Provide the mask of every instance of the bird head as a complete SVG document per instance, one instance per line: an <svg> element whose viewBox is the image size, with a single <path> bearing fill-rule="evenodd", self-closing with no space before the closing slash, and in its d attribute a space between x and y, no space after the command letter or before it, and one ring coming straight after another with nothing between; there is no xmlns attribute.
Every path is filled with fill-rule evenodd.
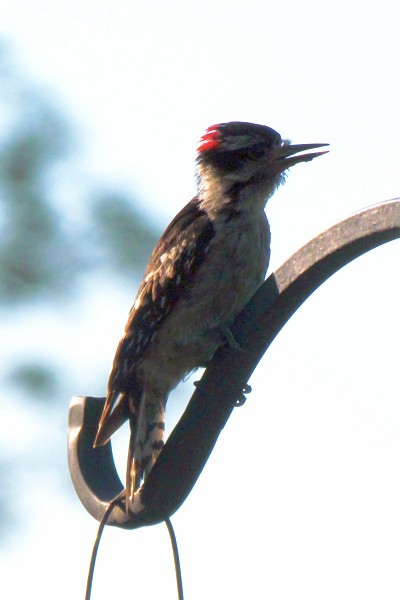
<svg viewBox="0 0 400 600"><path fill-rule="evenodd" d="M207 190L214 184L218 182L223 194L238 198L242 195L256 195L266 201L284 179L284 174L287 169L301 162L306 162L326 153L326 151L301 154L299 153L329 145L320 143L306 144L293 144L288 140L282 140L281 135L271 128L266 126L244 122L230 122L211 126L205 132L200 141L197 158L198 174L200 182L200 189Z"/></svg>

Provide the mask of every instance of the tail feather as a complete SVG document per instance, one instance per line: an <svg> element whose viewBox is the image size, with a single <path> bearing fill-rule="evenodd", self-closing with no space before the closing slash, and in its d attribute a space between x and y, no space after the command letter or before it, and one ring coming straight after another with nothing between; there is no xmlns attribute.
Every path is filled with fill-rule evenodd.
<svg viewBox="0 0 400 600"><path fill-rule="evenodd" d="M115 400L115 404L113 410L112 408L114 401L112 398L106 404L99 423L96 437L94 443L94 447L105 445L111 437L126 421L130 415L128 404L125 396L122 394Z"/></svg>
<svg viewBox="0 0 400 600"><path fill-rule="evenodd" d="M131 429L127 468L126 483L126 510L132 507L135 493L141 485L142 481L150 472L156 460L164 445L165 417L165 408L166 398L147 397L144 391L140 399L138 415L130 421Z"/></svg>

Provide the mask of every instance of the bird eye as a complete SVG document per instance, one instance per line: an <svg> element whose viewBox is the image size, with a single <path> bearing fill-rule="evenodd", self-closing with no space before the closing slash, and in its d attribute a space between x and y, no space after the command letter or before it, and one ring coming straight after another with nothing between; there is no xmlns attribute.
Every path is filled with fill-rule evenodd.
<svg viewBox="0 0 400 600"><path fill-rule="evenodd" d="M259 159L263 157L265 153L265 148L263 144L256 144L248 148L246 153L249 158L252 159Z"/></svg>

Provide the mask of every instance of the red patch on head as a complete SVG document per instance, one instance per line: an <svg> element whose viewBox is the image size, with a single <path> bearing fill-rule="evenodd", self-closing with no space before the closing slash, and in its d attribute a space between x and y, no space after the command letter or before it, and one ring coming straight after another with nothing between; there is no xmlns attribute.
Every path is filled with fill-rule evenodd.
<svg viewBox="0 0 400 600"><path fill-rule="evenodd" d="M197 149L198 152L202 152L214 149L219 146L221 137L218 125L214 125L209 127L201 138L200 143Z"/></svg>

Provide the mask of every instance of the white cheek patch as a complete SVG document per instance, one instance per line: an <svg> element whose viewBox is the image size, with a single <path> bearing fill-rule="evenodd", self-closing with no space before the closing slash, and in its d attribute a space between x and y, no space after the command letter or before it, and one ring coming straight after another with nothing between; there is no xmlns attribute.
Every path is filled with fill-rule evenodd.
<svg viewBox="0 0 400 600"><path fill-rule="evenodd" d="M250 137L247 135L236 135L228 139L224 144L224 149L231 151L244 148L248 145L253 141L252 137Z"/></svg>

